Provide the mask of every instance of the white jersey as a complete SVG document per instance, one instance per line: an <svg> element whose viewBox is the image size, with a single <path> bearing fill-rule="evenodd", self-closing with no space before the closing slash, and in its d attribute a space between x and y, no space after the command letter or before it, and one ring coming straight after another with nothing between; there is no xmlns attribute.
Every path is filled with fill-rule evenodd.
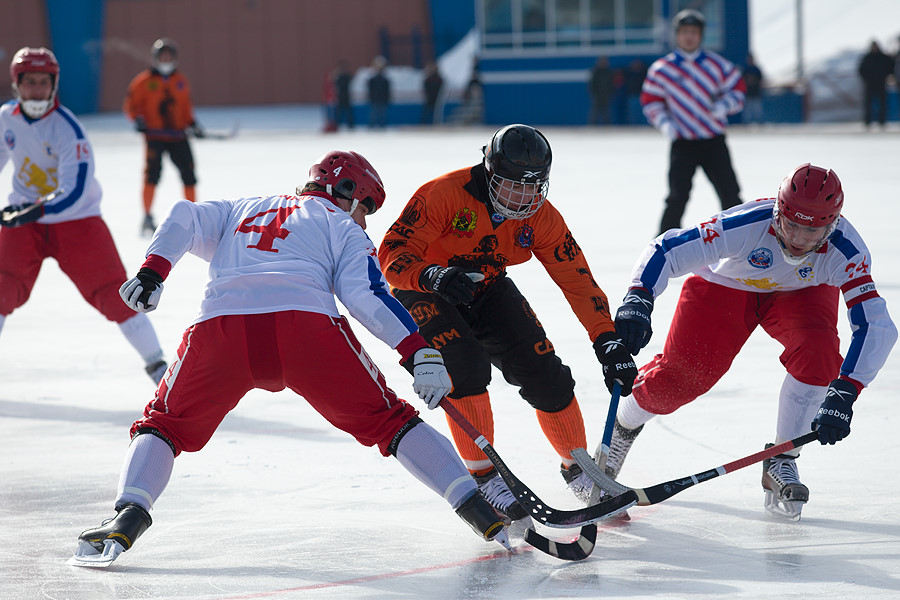
<svg viewBox="0 0 900 600"><path fill-rule="evenodd" d="M209 262L210 278L196 323L221 315L256 314L293 310L339 316L335 295L355 319L392 348L418 329L409 313L391 294L378 264L375 247L362 228L346 213L322 195L313 192L299 197L286 195L193 203L185 200L175 203L153 237L146 254L164 257L173 265L188 251Z"/></svg>
<svg viewBox="0 0 900 600"><path fill-rule="evenodd" d="M100 215L101 188L94 175L93 151L81 125L72 113L59 104L40 119L34 120L23 114L16 100L0 105L0 130L2 137L0 148L0 171L10 159L13 165L13 189L8 199L10 205L17 206L36 202L39 198L56 191L59 195L45 204L45 215L38 219L40 223L49 224L74 220Z"/></svg>
<svg viewBox="0 0 900 600"><path fill-rule="evenodd" d="M843 215L827 242L798 266L785 262L772 225L774 197L740 205L717 214L695 228L669 231L656 238L645 250L634 269L631 286L647 288L656 298L667 287L669 280L692 272L710 282L736 289L761 293L795 290L824 284L840 288L848 309L848 316L853 336L841 372L867 386L883 365L897 337L897 331L888 313L885 300L879 296L871 274L872 262L870 253L858 232Z"/></svg>

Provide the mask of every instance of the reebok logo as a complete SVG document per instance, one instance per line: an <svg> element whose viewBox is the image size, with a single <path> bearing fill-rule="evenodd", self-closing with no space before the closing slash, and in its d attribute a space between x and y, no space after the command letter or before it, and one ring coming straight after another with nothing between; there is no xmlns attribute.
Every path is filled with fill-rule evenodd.
<svg viewBox="0 0 900 600"><path fill-rule="evenodd" d="M819 415L832 416L837 418L844 422L849 424L851 419L850 415L835 409L829 409L821 408L817 411Z"/></svg>

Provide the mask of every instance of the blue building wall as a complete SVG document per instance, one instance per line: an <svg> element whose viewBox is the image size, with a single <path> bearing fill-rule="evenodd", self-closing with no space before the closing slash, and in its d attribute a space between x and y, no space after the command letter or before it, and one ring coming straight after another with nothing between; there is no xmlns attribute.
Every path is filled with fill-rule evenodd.
<svg viewBox="0 0 900 600"><path fill-rule="evenodd" d="M76 113L88 113L98 111L99 101L100 77L102 72L103 50L103 32L105 8L105 0L45 0L52 46L61 66L61 74L59 84L59 96L64 99L66 106Z"/></svg>

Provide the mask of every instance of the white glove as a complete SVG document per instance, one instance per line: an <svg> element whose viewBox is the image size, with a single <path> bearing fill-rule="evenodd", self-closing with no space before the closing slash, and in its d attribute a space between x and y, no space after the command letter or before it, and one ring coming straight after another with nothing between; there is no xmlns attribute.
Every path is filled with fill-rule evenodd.
<svg viewBox="0 0 900 600"><path fill-rule="evenodd" d="M723 103L717 103L712 107L711 112L715 118L719 121L726 121L728 117L728 112L727 108Z"/></svg>
<svg viewBox="0 0 900 600"><path fill-rule="evenodd" d="M669 121L665 121L660 127L660 131L670 140L675 140L678 138L678 134L673 124Z"/></svg>
<svg viewBox="0 0 900 600"><path fill-rule="evenodd" d="M444 365L441 353L433 348L426 347L419 350L414 354L413 363L413 374L414 378L413 389L417 394L427 405L429 409L435 409L439 403L452 389L452 383L449 375Z"/></svg>
<svg viewBox="0 0 900 600"><path fill-rule="evenodd" d="M163 288L162 282L156 282L140 274L125 282L119 289L119 293L124 302L131 308L136 311L146 313L155 310L158 306Z"/></svg>

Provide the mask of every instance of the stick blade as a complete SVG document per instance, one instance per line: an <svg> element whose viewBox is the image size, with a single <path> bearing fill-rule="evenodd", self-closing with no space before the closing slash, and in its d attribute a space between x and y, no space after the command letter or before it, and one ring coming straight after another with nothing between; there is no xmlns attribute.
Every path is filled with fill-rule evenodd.
<svg viewBox="0 0 900 600"><path fill-rule="evenodd" d="M532 526L525 530L524 541L533 546L544 553L562 560L577 561L586 559L592 552L596 542L597 534L597 527L594 523L582 527L576 540L569 542L561 542L552 540L539 534Z"/></svg>

